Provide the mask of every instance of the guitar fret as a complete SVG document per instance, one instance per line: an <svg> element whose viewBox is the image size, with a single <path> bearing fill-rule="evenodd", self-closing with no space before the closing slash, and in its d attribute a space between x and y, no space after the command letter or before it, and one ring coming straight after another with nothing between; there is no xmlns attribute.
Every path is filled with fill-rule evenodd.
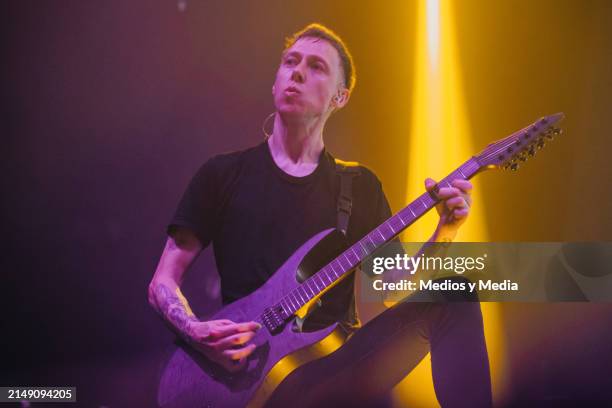
<svg viewBox="0 0 612 408"><path fill-rule="evenodd" d="M290 294L293 298L295 302L295 304L292 300L292 304L295 310L298 310L299 308L300 302L297 297L295 291L292 291Z"/></svg>
<svg viewBox="0 0 612 408"><path fill-rule="evenodd" d="M279 305L280 305L285 316L289 316L289 314L285 306L285 304L282 300L280 303L279 301Z"/></svg>
<svg viewBox="0 0 612 408"><path fill-rule="evenodd" d="M351 263L349 260L348 266L345 266L342 262L342 258L338 258L338 264L340 264L340 275L342 275L351 268ZM345 257L346 259L346 256Z"/></svg>
<svg viewBox="0 0 612 408"><path fill-rule="evenodd" d="M386 239L378 227L376 230L382 238L383 240L383 243Z"/></svg>
<svg viewBox="0 0 612 408"><path fill-rule="evenodd" d="M298 290L296 290L293 295L293 296L295 300L296 310L299 309L304 302ZM299 295L299 299L298 297Z"/></svg>
<svg viewBox="0 0 612 408"><path fill-rule="evenodd" d="M427 209L427 206L423 200L424 199L421 199L419 200L425 209Z"/></svg>
<svg viewBox="0 0 612 408"><path fill-rule="evenodd" d="M365 246L363 244L361 240L360 239L359 243L363 249L364 250L364 254L367 255L369 253Z"/></svg>
<svg viewBox="0 0 612 408"><path fill-rule="evenodd" d="M340 266L340 270L341 270L343 274L347 269L342 263L342 258L336 258L339 260L337 261Z"/></svg>
<svg viewBox="0 0 612 408"><path fill-rule="evenodd" d="M342 273L342 264L336 259L333 261L336 262L336 268L338 269L337 271L335 268L334 270L335 275L336 273L336 278L339 278ZM339 269L340 273L338 273L338 272ZM339 265L341 266L338 266Z"/></svg>
<svg viewBox="0 0 612 408"><path fill-rule="evenodd" d="M318 276L319 281L323 289L322 290L326 289L327 288L327 284L325 282L323 278L323 274L320 275L318 274L314 276Z"/></svg>
<svg viewBox="0 0 612 408"><path fill-rule="evenodd" d="M297 292L297 293L300 297L302 303L301 303L302 305L306 303L306 299L305 301L304 297L301 292L302 292L301 287L298 287ZM305 296L305 293L304 294Z"/></svg>
<svg viewBox="0 0 612 408"><path fill-rule="evenodd" d="M392 226L390 222L388 223L387 223L393 234L395 234L395 231Z"/></svg>
<svg viewBox="0 0 612 408"><path fill-rule="evenodd" d="M305 281L306 287L312 294L312 296L308 295L309 296L309 300L313 297L315 296L315 292L312 288L310 278L309 280Z"/></svg>
<svg viewBox="0 0 612 408"><path fill-rule="evenodd" d="M397 219L394 225L398 233L402 231L405 227L405 223L402 222L399 216L398 219L401 222L397 222Z"/></svg>
<svg viewBox="0 0 612 408"><path fill-rule="evenodd" d="M459 172L463 178L467 179L467 176L465 176L461 169L462 168L459 168Z"/></svg>
<svg viewBox="0 0 612 408"><path fill-rule="evenodd" d="M334 273L334 276L335 274L337 279L338 275L338 274L335 270L333 266L333 263L330 263L331 268L333 273Z"/></svg>
<svg viewBox="0 0 612 408"><path fill-rule="evenodd" d="M298 301L298 305L299 307L303 306L306 302L305 296L302 289L299 287L297 288L296 289L296 293L298 297L299 295Z"/></svg>
<svg viewBox="0 0 612 408"><path fill-rule="evenodd" d="M316 289L317 289L317 292L320 293L321 289L317 284L316 279L314 279L314 276L312 279Z"/></svg>
<svg viewBox="0 0 612 408"><path fill-rule="evenodd" d="M410 205L406 208L408 208L414 218L416 218L416 216Z"/></svg>
<svg viewBox="0 0 612 408"><path fill-rule="evenodd" d="M326 269L323 269L321 272L321 280L324 284L326 286L329 284L324 282L324 276L325 278L326 276L329 281L330 284L331 282L331 280L328 275Z"/></svg>
<svg viewBox="0 0 612 408"><path fill-rule="evenodd" d="M348 263L349 267L345 269L350 269L350 267L351 267L353 263L348 257L347 253L345 251L343 254Z"/></svg>
<svg viewBox="0 0 612 408"><path fill-rule="evenodd" d="M367 237L372 243L374 248L376 248L377 245L370 235L369 233L367 236Z"/></svg>
<svg viewBox="0 0 612 408"><path fill-rule="evenodd" d="M312 284L313 286L313 281L310 279L309 279L305 281L307 288L307 289L312 293L308 295L310 300L314 297L316 296L317 292L313 289Z"/></svg>
<svg viewBox="0 0 612 408"><path fill-rule="evenodd" d="M316 279L318 279L318 281L323 289L325 289L327 285L323 279L323 275L318 273L315 276Z"/></svg>
<svg viewBox="0 0 612 408"><path fill-rule="evenodd" d="M296 288L294 292L293 296L295 299L296 310L297 309L298 309L304 304L304 300L301 295L299 290L298 289L300 288Z"/></svg>
<svg viewBox="0 0 612 408"><path fill-rule="evenodd" d="M406 227L406 224L402 218L402 217L398 215L398 219L400 220L404 227L405 225Z"/></svg>
<svg viewBox="0 0 612 408"><path fill-rule="evenodd" d="M288 297L288 298L290 302L291 308L292 309L290 309L292 313L296 311L298 308L294 302L294 301L291 300L291 296Z"/></svg>

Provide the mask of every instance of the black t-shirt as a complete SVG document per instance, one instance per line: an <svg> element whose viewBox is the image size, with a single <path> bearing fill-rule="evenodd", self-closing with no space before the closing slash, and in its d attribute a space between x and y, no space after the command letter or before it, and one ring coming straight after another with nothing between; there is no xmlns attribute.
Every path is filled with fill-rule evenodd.
<svg viewBox="0 0 612 408"><path fill-rule="evenodd" d="M189 184L168 227L169 235L176 226L190 228L205 247L212 242L217 268L220 276L222 301L226 304L248 295L262 285L300 245L320 231L337 226L337 200L341 181L336 172L334 158L324 149L314 172L304 177L291 176L278 167L272 158L267 141L248 149L215 156L202 165ZM348 244L354 243L392 215L379 179L366 167L360 166L360 175L354 178L352 190L353 204L347 234ZM359 323L354 311L353 273L324 296L325 309L331 318L356 327Z"/></svg>

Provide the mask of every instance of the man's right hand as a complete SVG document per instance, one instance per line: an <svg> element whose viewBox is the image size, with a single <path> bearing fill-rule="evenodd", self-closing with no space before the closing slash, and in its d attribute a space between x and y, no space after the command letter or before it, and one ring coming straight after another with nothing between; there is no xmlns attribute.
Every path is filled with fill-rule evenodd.
<svg viewBox="0 0 612 408"><path fill-rule="evenodd" d="M210 360L217 363L230 372L237 372L241 370L246 366L247 358L256 348L255 344L247 344L255 335L257 330L261 329L261 325L255 322L236 323L226 319L221 320L203 321L201 322L193 321L186 328L185 333L191 346L203 354Z"/></svg>
<svg viewBox="0 0 612 408"><path fill-rule="evenodd" d="M224 367L227 371L234 372L242 370L246 365L247 357L255 350L255 344L247 344L254 337L256 332L261 326L255 322L237 323L227 320L199 321L191 311L186 300L180 292L180 287L187 269L193 262L202 249L201 243L192 231L186 228L176 228L168 238L163 252L148 291L149 302L174 331L187 341L190 345L208 358Z"/></svg>

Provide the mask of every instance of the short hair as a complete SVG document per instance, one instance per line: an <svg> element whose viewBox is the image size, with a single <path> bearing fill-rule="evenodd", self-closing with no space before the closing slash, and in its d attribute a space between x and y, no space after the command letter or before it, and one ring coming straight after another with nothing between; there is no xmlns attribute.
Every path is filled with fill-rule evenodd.
<svg viewBox="0 0 612 408"><path fill-rule="evenodd" d="M338 53L343 71L345 87L350 91L352 91L355 85L356 79L355 68L352 56L343 40L335 33L330 29L318 23L312 23L301 30L286 38L284 52L299 40L305 38L315 38L324 40L334 47Z"/></svg>

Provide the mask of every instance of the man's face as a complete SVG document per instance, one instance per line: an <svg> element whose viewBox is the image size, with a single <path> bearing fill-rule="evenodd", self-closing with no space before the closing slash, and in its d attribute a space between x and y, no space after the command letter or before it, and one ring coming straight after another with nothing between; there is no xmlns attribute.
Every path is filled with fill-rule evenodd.
<svg viewBox="0 0 612 408"><path fill-rule="evenodd" d="M333 97L336 96L343 80L343 75L340 65L340 58L335 48L325 40L305 37L299 40L283 53L273 88L274 102L278 111L282 113L290 113L305 117L322 115L328 111Z"/></svg>

